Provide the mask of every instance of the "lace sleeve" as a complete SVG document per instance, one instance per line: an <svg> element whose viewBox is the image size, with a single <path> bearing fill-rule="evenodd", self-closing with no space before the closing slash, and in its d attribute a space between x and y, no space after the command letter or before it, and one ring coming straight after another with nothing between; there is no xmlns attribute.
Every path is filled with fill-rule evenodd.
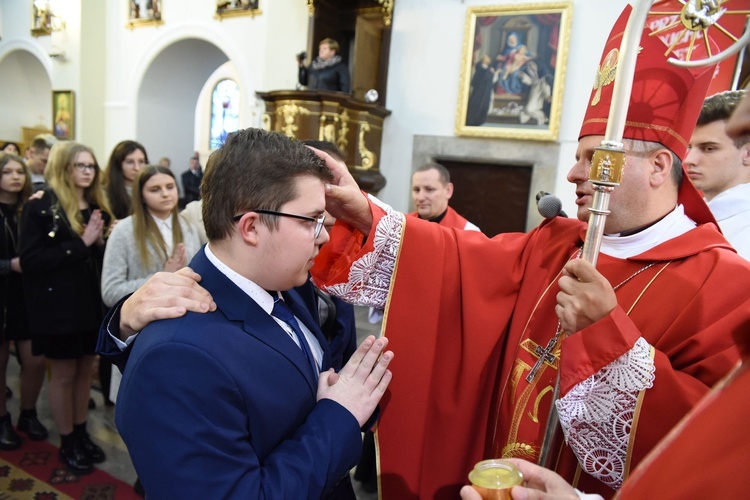
<svg viewBox="0 0 750 500"><path fill-rule="evenodd" d="M595 374L575 386L562 398L556 402L561 424L568 444L574 452L583 470L616 490L620 488L624 479L625 467L636 407L641 391L652 387L655 377L655 368L651 347L645 339L639 338L633 348Z"/></svg>
<svg viewBox="0 0 750 500"><path fill-rule="evenodd" d="M373 249L352 263L346 282L326 287L326 291L352 304L383 309L385 306L403 233L404 221L405 216L371 196L371 201L384 209L386 213L377 224L373 235Z"/></svg>

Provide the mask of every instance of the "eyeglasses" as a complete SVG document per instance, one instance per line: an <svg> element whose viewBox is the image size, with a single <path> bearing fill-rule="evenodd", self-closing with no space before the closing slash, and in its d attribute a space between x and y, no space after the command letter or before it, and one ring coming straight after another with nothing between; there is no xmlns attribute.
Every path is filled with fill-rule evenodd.
<svg viewBox="0 0 750 500"><path fill-rule="evenodd" d="M97 166L96 164L74 163L73 166L76 170L83 172L84 171L89 170L93 172L97 170Z"/></svg>
<svg viewBox="0 0 750 500"><path fill-rule="evenodd" d="M318 238L322 230L326 216L323 214L317 217L312 217L292 214L269 210L258 209L249 211L254 212L263 214L288 217L316 223L314 234L315 239ZM247 212L234 216L232 221L238 222Z"/></svg>

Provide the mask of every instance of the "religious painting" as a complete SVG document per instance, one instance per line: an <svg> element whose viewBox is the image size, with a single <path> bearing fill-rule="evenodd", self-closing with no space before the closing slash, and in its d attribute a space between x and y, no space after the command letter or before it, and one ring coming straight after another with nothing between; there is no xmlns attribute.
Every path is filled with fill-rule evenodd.
<svg viewBox="0 0 750 500"><path fill-rule="evenodd" d="M216 13L215 17L221 20L226 17L245 16L249 16L253 17L261 13L259 9L259 0L216 0Z"/></svg>
<svg viewBox="0 0 750 500"><path fill-rule="evenodd" d="M54 136L60 139L71 140L75 138L75 130L74 93L69 89L64 91L53 91L52 96L53 105L52 110L53 124L52 128Z"/></svg>
<svg viewBox="0 0 750 500"><path fill-rule="evenodd" d="M552 141L557 139L559 126L572 12L572 2L474 7L469 8L466 21L455 134L465 136L490 137Z"/></svg>
<svg viewBox="0 0 750 500"><path fill-rule="evenodd" d="M128 0L128 20L127 27L132 29L133 27L140 26L156 25L163 24L162 15L162 0Z"/></svg>
<svg viewBox="0 0 750 500"><path fill-rule="evenodd" d="M64 28L64 22L60 16L56 15L49 0L32 0L32 10L31 33L34 36L49 35L54 31L58 31Z"/></svg>

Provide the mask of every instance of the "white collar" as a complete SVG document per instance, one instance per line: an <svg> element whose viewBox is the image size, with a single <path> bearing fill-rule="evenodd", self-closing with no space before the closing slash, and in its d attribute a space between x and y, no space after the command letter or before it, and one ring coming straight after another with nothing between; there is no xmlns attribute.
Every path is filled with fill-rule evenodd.
<svg viewBox="0 0 750 500"><path fill-rule="evenodd" d="M678 205L673 211L656 223L649 227L632 235L627 236L611 235L605 235L602 240L601 253L618 258L628 258L642 253L655 247L664 242L681 235L696 227L696 223L687 216L682 205Z"/></svg>
<svg viewBox="0 0 750 500"><path fill-rule="evenodd" d="M167 229L170 230L172 229L172 217L171 215L165 219L162 219L150 213L149 214L154 220L156 222L157 226L162 226Z"/></svg>
<svg viewBox="0 0 750 500"><path fill-rule="evenodd" d="M732 187L716 195L712 200L707 202L710 209L714 215L718 222L748 210L750 203L750 183L744 183Z"/></svg>
<svg viewBox="0 0 750 500"><path fill-rule="evenodd" d="M212 264L224 275L259 305L266 313L270 315L273 309L274 298L265 290L257 284L241 275L222 262L210 249L210 243L204 246L205 255Z"/></svg>

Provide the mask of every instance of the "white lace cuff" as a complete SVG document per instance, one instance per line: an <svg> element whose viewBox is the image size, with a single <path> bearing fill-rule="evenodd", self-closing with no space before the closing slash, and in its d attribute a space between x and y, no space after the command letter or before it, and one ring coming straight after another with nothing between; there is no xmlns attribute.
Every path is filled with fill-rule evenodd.
<svg viewBox="0 0 750 500"><path fill-rule="evenodd" d="M651 353L651 347L644 338L639 338L633 348L592 376L573 387L569 393L556 402L561 424L568 444L576 455L583 470L616 490L620 487L624 479L628 448L639 392L652 387L655 376L655 368Z"/></svg>
<svg viewBox="0 0 750 500"><path fill-rule="evenodd" d="M355 305L374 307L380 309L384 309L394 272L396 259L401 241L405 216L373 197L369 197L371 201L383 209L386 213L377 224L374 232L369 236L373 238L374 249L352 263L347 282L334 285L325 288L327 292Z"/></svg>

